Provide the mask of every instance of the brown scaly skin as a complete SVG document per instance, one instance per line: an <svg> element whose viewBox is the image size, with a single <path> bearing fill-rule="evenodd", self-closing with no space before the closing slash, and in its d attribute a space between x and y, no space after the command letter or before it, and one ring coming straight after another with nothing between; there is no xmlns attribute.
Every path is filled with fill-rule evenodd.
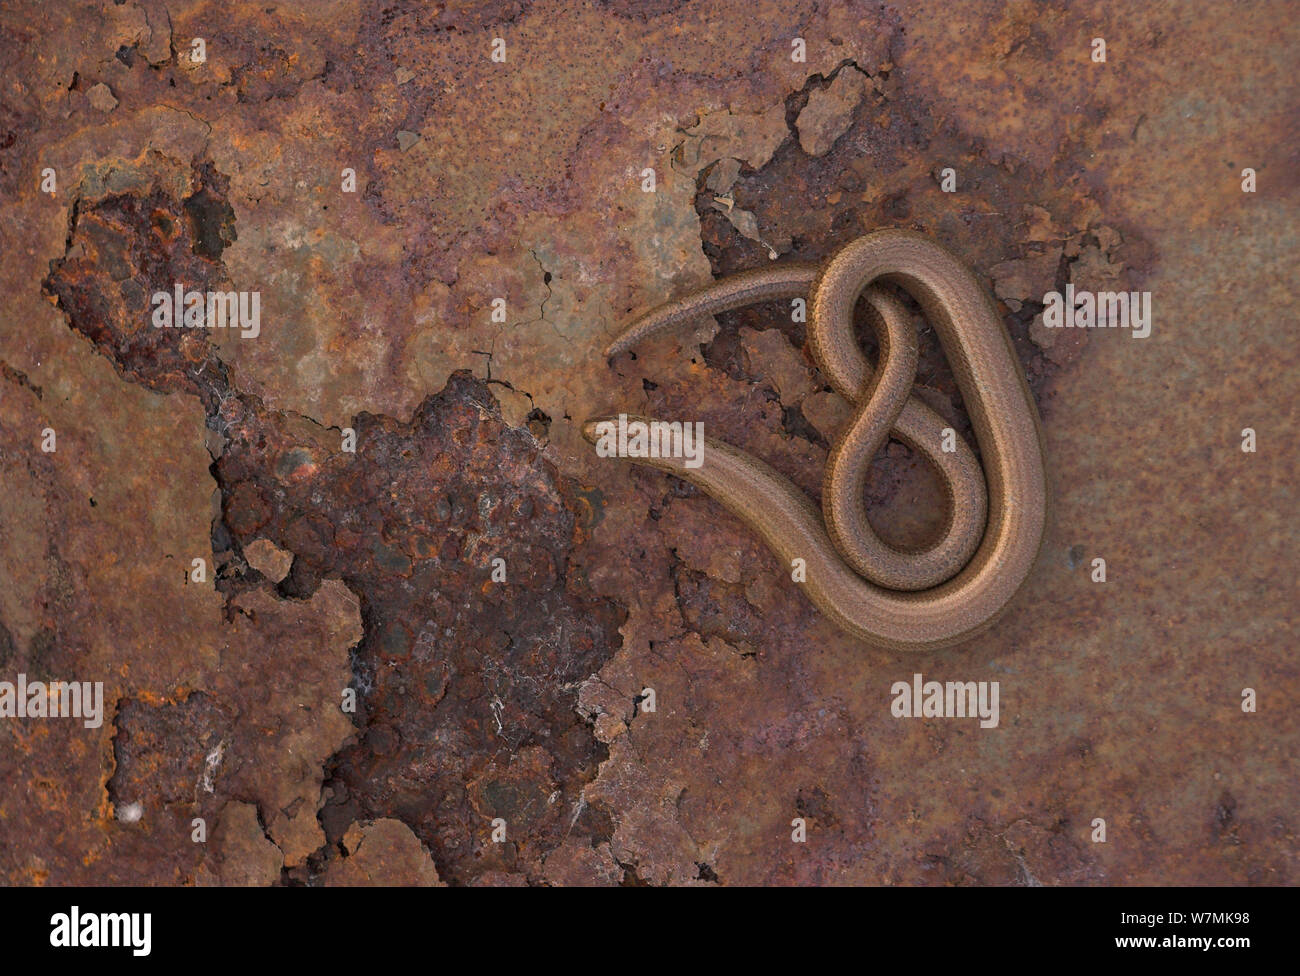
<svg viewBox="0 0 1300 976"><path fill-rule="evenodd" d="M1048 508L1044 445L1037 411L1003 323L973 273L945 247L915 232L883 229L846 244L822 266L790 265L744 273L708 286L641 316L606 351L611 357L658 332L701 317L760 301L809 293L809 337L814 358L835 389L856 405L854 419L828 459L823 516L790 481L756 458L716 440L706 438L703 465L688 469L681 458L627 458L670 472L700 487L748 524L786 565L799 558L806 562L805 592L818 608L848 632L870 644L900 650L924 650L961 643L990 626L1019 590L1034 564L1043 539ZM944 538L923 553L901 553L887 547L871 530L862 507L862 473L890 430L933 461L953 498L952 517ZM916 298L939 337L955 375L984 456L983 473L966 444L947 454L939 448L944 421L909 395L915 368L915 340L900 307L885 292L867 287L877 281L895 282ZM881 340L881 364L873 371L853 338L853 304L864 289L874 310L873 323ZM602 417L584 423L584 437L596 444Z"/></svg>

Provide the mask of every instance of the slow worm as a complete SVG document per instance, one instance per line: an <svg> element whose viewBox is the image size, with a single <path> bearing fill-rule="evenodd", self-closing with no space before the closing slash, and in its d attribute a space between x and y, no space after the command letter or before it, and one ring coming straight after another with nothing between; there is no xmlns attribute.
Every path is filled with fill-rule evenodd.
<svg viewBox="0 0 1300 976"><path fill-rule="evenodd" d="M822 265L794 264L743 273L714 283L649 312L634 321L605 351L610 359L651 336L699 318L757 302L808 294L809 342L814 359L835 390L855 405L853 420L830 451L820 513L788 479L757 458L713 438L706 438L703 465L691 469L678 457L626 459L673 473L703 489L755 530L787 567L804 560L804 590L814 604L844 630L872 645L901 650L931 649L963 642L993 624L1028 576L1040 548L1047 519L1045 452L1037 411L1005 327L973 273L953 253L922 234L883 229L846 244ZM935 464L949 497L949 522L943 539L923 552L901 552L883 544L867 521L862 499L867 465L891 431ZM916 336L900 304L874 282L895 282L917 300L946 352L983 453L984 469L959 437L953 454L941 449L944 420L909 394L916 368ZM853 329L854 304L865 293L880 346L879 364L873 370L856 342ZM613 417L596 417L583 424L583 436L595 445L601 424Z"/></svg>

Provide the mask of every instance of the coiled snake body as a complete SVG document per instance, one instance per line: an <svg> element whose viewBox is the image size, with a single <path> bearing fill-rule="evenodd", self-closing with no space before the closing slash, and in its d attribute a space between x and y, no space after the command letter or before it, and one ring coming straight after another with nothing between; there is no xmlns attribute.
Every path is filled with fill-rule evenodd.
<svg viewBox="0 0 1300 976"><path fill-rule="evenodd" d="M702 466L689 468L680 457L631 457L627 460L668 471L700 487L748 524L787 566L802 558L807 571L803 588L814 604L843 629L870 644L900 650L936 648L962 642L991 625L1025 581L1039 551L1047 518L1045 452L1037 410L1005 327L973 273L948 250L920 233L883 229L846 244L822 265L794 264L742 273L714 283L640 316L605 350L611 358L652 335L699 318L762 301L808 295L809 340L814 359L835 390L855 405L852 422L834 445L828 460L821 513L789 480L756 457L707 437ZM900 552L881 541L867 521L863 502L867 465L891 432L935 464L947 492L951 516L942 539L921 552ZM895 282L916 299L938 335L954 373L982 451L984 470L960 437L954 453L941 450L944 420L910 394L917 363L917 337L901 304L875 282ZM873 369L855 341L852 311L859 295L866 294L879 344L879 363ZM613 418L594 418L583 424L584 437L596 444L599 424Z"/></svg>

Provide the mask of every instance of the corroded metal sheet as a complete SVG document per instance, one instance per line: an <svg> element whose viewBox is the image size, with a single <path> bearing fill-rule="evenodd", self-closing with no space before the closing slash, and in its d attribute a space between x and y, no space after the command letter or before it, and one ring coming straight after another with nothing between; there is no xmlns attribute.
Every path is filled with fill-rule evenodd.
<svg viewBox="0 0 1300 976"><path fill-rule="evenodd" d="M0 682L98 682L103 713L75 719L0 714L0 880L10 884L1287 884L1297 882L1297 427L1291 294L1300 186L1292 73L1300 21L1285 2L1234 6L1230 17L1156 5L732 2L218 4L140 0L83 6L20 0L0 13ZM1047 431L1053 519L1031 580L996 628L959 648L909 657L861 646L819 615L760 539L684 481L596 456L579 434L584 418L622 411L703 421L710 434L761 457L818 501L827 454L849 416L806 350L806 324L775 302L722 315L607 363L600 350L632 314L694 286L774 259L815 261L877 227L919 228L961 254L996 298ZM914 452L893 442L877 455L866 486L872 522L891 544L924 546L946 522L943 487ZM1151 331L1049 328L1045 296L1065 289L1151 293ZM898 682L997 682L997 719L900 716ZM951 370L918 308L918 395L969 440L972 430ZM190 294L228 325L185 327Z"/></svg>

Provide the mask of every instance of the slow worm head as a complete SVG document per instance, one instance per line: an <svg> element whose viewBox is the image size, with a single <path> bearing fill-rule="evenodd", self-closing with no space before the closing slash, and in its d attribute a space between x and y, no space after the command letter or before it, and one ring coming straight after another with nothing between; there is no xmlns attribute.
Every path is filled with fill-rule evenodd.
<svg viewBox="0 0 1300 976"><path fill-rule="evenodd" d="M1019 590L1036 560L1048 518L1045 452L1037 411L1005 327L973 273L947 249L921 234L885 229L848 243L821 266L793 265L748 272L710 285L640 316L606 351L612 356L657 333L704 316L764 300L808 294L809 338L814 358L835 390L855 405L853 420L833 448L828 463L821 513L790 481L757 458L715 439L706 438L702 464L692 468L680 457L627 457L630 461L668 471L700 487L749 525L788 568L799 559L807 569L803 588L814 604L846 631L870 644L900 650L932 649L962 642L990 626ZM864 470L890 432L922 453L937 469L949 495L951 516L943 539L923 552L891 550L871 529L863 507ZM983 470L964 442L954 453L940 447L945 422L909 394L915 373L916 340L902 307L874 282L897 283L919 302L947 354L982 451ZM864 291L872 309L872 323L880 340L881 360L873 370L855 341L852 323L855 302ZM583 436L596 445L605 417L584 423ZM627 417L627 422L654 423L649 417Z"/></svg>

